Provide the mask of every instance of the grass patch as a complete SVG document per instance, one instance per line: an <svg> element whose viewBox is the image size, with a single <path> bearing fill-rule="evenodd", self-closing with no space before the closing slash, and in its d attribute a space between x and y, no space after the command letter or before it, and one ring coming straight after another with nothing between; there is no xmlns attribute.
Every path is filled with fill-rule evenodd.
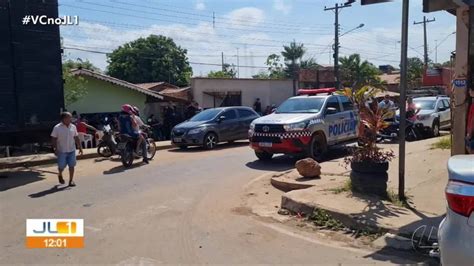
<svg viewBox="0 0 474 266"><path fill-rule="evenodd" d="M371 241L373 241L379 237L386 233L386 231L381 229L377 229L366 227L368 228L358 228L360 229L346 227L343 223L338 220L334 218L326 211L322 209L315 209L312 214L307 217L308 220L318 227L334 231L340 231L351 235L356 238L362 237L366 237Z"/></svg>
<svg viewBox="0 0 474 266"><path fill-rule="evenodd" d="M348 192L352 190L352 186L351 181L350 179L346 181L343 186L337 188L329 189L329 191L333 192L335 194L339 194L344 192Z"/></svg>
<svg viewBox="0 0 474 266"><path fill-rule="evenodd" d="M387 193L387 201L388 201L395 205L395 206L407 208L410 208L409 202L409 196L405 195L406 199L404 200L400 200L397 193L396 193L392 190L388 190Z"/></svg>
<svg viewBox="0 0 474 266"><path fill-rule="evenodd" d="M451 149L451 138L449 137L442 137L436 142L431 145L431 149L443 149L441 150L447 149Z"/></svg>
<svg viewBox="0 0 474 266"><path fill-rule="evenodd" d="M335 219L324 210L318 208L313 211L313 213L307 218L317 226L327 229L334 230L341 230L345 228L343 224L339 221Z"/></svg>

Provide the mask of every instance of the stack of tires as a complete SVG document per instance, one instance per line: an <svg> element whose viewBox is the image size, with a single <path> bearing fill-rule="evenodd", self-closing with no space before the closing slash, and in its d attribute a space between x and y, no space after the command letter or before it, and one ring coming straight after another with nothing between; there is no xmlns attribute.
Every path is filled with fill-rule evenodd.
<svg viewBox="0 0 474 266"><path fill-rule="evenodd" d="M388 172L389 163L387 162L380 163L372 162L351 162L351 171L350 175L352 190L356 192L367 194L371 194L376 195L382 197L387 197L387 191Z"/></svg>

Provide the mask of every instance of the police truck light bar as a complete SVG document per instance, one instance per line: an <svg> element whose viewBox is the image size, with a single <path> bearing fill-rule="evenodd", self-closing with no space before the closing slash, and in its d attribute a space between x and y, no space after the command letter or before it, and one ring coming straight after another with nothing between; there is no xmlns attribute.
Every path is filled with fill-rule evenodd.
<svg viewBox="0 0 474 266"><path fill-rule="evenodd" d="M308 88L304 89L299 89L298 91L298 95L310 95L327 94L332 94L332 93L337 91L336 88Z"/></svg>

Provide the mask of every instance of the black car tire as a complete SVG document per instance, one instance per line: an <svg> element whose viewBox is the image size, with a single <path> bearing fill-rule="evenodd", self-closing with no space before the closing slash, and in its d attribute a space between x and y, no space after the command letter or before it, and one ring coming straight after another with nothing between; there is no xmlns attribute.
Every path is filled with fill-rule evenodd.
<svg viewBox="0 0 474 266"><path fill-rule="evenodd" d="M217 146L218 142L218 138L216 134L211 132L211 133L206 134L203 141L203 147L208 150L212 150L213 149Z"/></svg>
<svg viewBox="0 0 474 266"><path fill-rule="evenodd" d="M319 162L323 159L327 151L327 144L325 136L322 133L318 132L314 134L313 134L312 138L310 142L310 145L307 156Z"/></svg>
<svg viewBox="0 0 474 266"><path fill-rule="evenodd" d="M431 128L431 134L433 137L437 137L440 136L440 123L438 119L435 119Z"/></svg>
<svg viewBox="0 0 474 266"><path fill-rule="evenodd" d="M258 159L264 161L268 161L272 159L273 155L273 154L268 152L262 151L255 151L255 154Z"/></svg>

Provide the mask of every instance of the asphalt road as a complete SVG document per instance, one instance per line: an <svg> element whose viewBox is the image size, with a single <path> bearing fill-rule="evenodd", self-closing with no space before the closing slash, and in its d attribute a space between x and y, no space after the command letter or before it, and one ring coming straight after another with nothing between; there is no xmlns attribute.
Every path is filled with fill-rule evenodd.
<svg viewBox="0 0 474 266"><path fill-rule="evenodd" d="M54 166L35 168L1 174L0 183L0 264L27 264L32 263L55 264L101 264L196 263L249 264L253 263L314 264L339 264L403 263L408 261L395 255L391 256L372 251L346 248L301 233L296 229L275 222L259 219L240 209L242 188L248 183L269 171L282 171L290 168L294 162L285 157L280 157L270 163L265 164L257 161L252 151L244 144L237 143L232 145L226 144L213 151L205 151L198 149L160 151L150 165L139 166L124 170L119 161L99 160L80 160L78 166L77 187L61 189L55 188L57 181ZM26 218L83 218L85 223L85 249L25 249L25 222Z"/></svg>

